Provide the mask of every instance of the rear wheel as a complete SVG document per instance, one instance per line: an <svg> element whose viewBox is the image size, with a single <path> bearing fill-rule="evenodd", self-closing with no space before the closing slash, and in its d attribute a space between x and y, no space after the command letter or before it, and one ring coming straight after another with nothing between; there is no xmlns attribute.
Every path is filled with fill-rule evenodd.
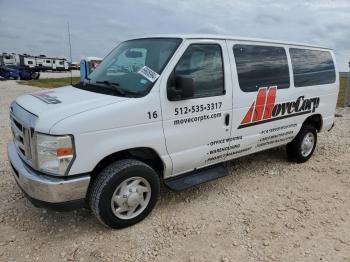
<svg viewBox="0 0 350 262"><path fill-rule="evenodd" d="M316 128L310 125L304 125L298 134L286 147L287 151L288 158L298 163L302 163L307 161L312 155L316 147L317 141L317 132Z"/></svg>
<svg viewBox="0 0 350 262"><path fill-rule="evenodd" d="M153 209L159 197L160 185L158 174L148 165L140 161L132 159L128 159L118 161L108 166L98 175L91 188L89 197L90 207L92 211L99 221L105 225L114 228L121 228L133 225L144 219Z"/></svg>

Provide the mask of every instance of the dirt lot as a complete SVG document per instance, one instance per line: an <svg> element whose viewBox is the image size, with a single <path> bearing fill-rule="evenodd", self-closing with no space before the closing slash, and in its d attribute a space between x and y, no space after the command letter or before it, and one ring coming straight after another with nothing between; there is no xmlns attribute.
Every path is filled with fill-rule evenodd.
<svg viewBox="0 0 350 262"><path fill-rule="evenodd" d="M130 228L114 231L105 228L86 210L64 213L34 208L24 197L16 185L12 177L6 155L6 143L11 138L8 126L8 108L10 101L19 95L36 90L34 88L18 85L13 81L0 81L0 135L0 261L196 261L350 261L350 110L338 110L344 116L337 118L335 127L332 132L320 134L318 146L312 159L304 164L294 164L286 161L283 147L243 158L227 163L231 176L176 194L164 188L159 203L150 216L142 222Z"/></svg>

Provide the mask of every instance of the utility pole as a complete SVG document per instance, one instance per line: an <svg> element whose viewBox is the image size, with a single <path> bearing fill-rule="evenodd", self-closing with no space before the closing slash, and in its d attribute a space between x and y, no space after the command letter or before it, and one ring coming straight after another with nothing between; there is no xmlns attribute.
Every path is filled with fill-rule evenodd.
<svg viewBox="0 0 350 262"><path fill-rule="evenodd" d="M67 22L68 36L69 46L70 62L70 66L72 62L72 55L71 44L70 29L69 22ZM72 72L70 69L71 79L71 85L73 84L72 81Z"/></svg>

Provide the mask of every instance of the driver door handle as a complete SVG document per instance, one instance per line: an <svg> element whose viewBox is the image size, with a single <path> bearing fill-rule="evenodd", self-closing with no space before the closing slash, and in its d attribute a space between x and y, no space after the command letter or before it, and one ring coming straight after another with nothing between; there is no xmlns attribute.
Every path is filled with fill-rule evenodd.
<svg viewBox="0 0 350 262"><path fill-rule="evenodd" d="M225 125L228 126L230 125L230 114L229 113L225 115Z"/></svg>

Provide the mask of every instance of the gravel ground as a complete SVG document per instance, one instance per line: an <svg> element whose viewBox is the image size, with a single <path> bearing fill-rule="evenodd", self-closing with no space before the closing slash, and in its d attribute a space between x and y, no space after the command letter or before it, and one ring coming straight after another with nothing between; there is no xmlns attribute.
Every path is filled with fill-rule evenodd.
<svg viewBox="0 0 350 262"><path fill-rule="evenodd" d="M0 123L1 127L0 150L0 246L0 261L350 261L350 110L338 110L343 116L336 119L336 127L330 132L320 134L318 146L313 157L305 164L295 164L286 161L284 148L278 148L226 163L232 175L180 193L176 193L163 189L159 203L149 217L135 226L121 230L110 230L100 225L88 211L83 209L74 212L60 213L49 210L35 208L24 197L14 182L6 156L6 144L10 137L10 131L8 127L8 105L18 95L36 90L32 87L17 85L15 81L0 81Z"/></svg>

